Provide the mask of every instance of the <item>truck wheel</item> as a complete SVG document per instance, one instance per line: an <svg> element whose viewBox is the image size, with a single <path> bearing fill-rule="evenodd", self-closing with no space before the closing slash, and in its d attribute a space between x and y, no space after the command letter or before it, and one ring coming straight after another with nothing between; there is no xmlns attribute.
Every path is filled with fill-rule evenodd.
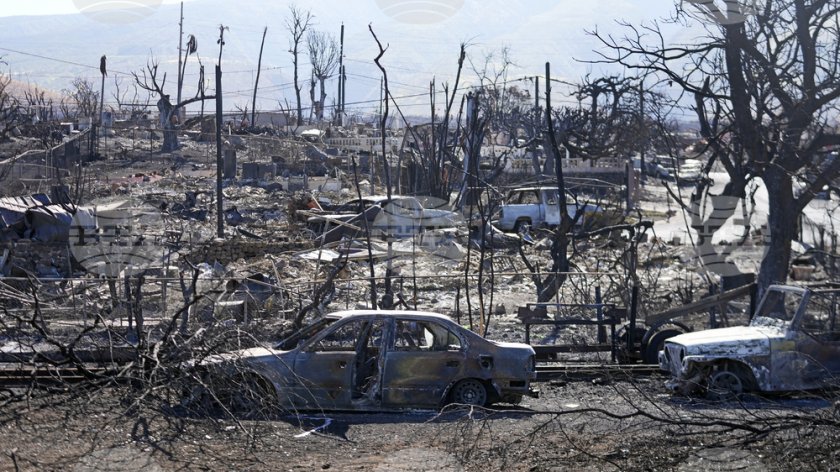
<svg viewBox="0 0 840 472"><path fill-rule="evenodd" d="M524 227L532 225L530 224L532 223L528 220L517 220L514 225L513 229L515 233L519 233Z"/></svg>

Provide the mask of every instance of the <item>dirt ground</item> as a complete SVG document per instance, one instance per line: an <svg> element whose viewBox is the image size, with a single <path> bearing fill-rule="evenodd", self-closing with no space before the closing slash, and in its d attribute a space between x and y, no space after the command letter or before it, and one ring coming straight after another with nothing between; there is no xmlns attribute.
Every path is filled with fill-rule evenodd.
<svg viewBox="0 0 840 472"><path fill-rule="evenodd" d="M500 405L494 409L373 413L303 412L292 414L279 412L261 420L239 419L224 415L213 418L192 417L161 401L137 398L138 392L124 387L67 395L54 395L24 404L7 405L0 410L0 470L124 471L145 470L366 470L385 471L592 470L673 470L690 471L723 470L832 470L836 468L837 417L830 400L808 396L745 399L721 404L673 397L663 388L664 377L656 376L637 378L596 378L557 380L541 384L541 399L527 399L518 407Z"/></svg>

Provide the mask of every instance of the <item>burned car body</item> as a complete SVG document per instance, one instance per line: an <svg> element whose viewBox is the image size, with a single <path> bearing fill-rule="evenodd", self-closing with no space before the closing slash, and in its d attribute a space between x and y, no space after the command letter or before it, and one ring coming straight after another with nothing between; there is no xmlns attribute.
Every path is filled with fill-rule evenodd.
<svg viewBox="0 0 840 472"><path fill-rule="evenodd" d="M752 318L749 326L714 329L679 335L667 340L659 356L660 368L671 373L673 379L667 384L673 389L688 394L704 389L712 397L727 396L747 391L774 392L815 389L835 385L836 375L840 374L840 328L837 324L837 301L840 289L819 290L799 287L775 285L768 288Z"/></svg>
<svg viewBox="0 0 840 472"><path fill-rule="evenodd" d="M461 225L463 219L459 213L443 208L443 203L433 198L396 195L390 196L370 196L352 200L339 206L333 210L307 218L307 228L315 234L318 241L322 244L338 241L345 236L351 236L368 229L373 237L385 239L396 239L407 238L431 230L456 227Z"/></svg>
<svg viewBox="0 0 840 472"><path fill-rule="evenodd" d="M370 410L412 408L436 408L447 402L483 405L499 401L517 402L524 395L536 395L529 384L536 377L533 350L529 345L489 341L459 326L446 316L430 313L406 311L348 311L330 314L271 348L255 348L213 356L194 366L201 371L205 385L218 385L233 382L238 390L245 384L276 402L280 408L311 409Z"/></svg>

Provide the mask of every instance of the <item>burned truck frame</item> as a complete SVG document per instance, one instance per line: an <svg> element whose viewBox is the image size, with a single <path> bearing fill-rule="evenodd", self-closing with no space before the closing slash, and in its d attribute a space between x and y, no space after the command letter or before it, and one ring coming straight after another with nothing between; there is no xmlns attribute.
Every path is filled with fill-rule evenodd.
<svg viewBox="0 0 840 472"><path fill-rule="evenodd" d="M709 396L718 398L749 391L771 392L805 390L836 386L836 377L840 372L840 327L837 322L837 304L840 288L821 289L775 285L768 288L753 315L749 326L714 329L679 335L665 341L664 349L659 353L660 369L670 372L672 378L668 383L669 387L684 394L705 391Z"/></svg>

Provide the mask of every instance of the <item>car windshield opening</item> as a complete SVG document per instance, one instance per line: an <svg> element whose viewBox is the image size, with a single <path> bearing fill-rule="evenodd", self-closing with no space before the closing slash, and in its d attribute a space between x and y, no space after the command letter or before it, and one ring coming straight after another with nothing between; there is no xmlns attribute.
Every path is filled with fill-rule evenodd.
<svg viewBox="0 0 840 472"><path fill-rule="evenodd" d="M793 319L802 300L803 294L797 291L788 291L775 289L771 289L767 293L761 305L756 313L756 317L760 317L787 323Z"/></svg>

